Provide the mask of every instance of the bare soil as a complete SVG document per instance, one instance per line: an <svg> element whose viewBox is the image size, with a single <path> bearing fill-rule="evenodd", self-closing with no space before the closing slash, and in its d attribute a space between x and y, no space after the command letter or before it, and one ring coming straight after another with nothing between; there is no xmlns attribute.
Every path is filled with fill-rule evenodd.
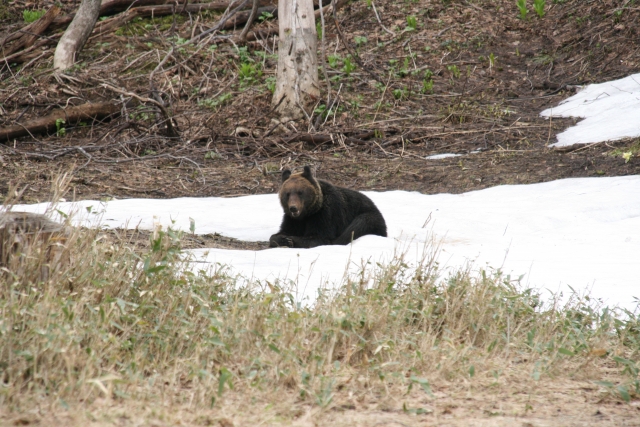
<svg viewBox="0 0 640 427"><path fill-rule="evenodd" d="M527 20L520 19L514 0L428 0L406 1L378 0L375 4L386 32L366 1L353 1L336 14L346 39L341 39L329 16L325 34L327 55L338 55L329 61L333 108L326 108L326 82L322 81L322 97L310 119L287 124L288 131L277 133L272 121L270 79L275 76L274 38L234 46L219 39L178 49L177 45L213 25L220 14L136 20L115 31L91 38L73 71L57 77L50 71L55 42L41 48L42 56L28 63L0 67L0 128L28 122L58 108L90 102L123 102L121 115L91 123L62 123L63 131L0 142L0 197L5 198L10 188L26 188L21 203L49 201L53 176L72 170L72 182L66 200L127 198L224 197L277 192L281 169L313 164L321 178L358 190L408 190L426 193L458 193L507 184L528 184L573 177L621 176L640 173L640 138L552 149L556 134L577 122L573 119L544 120L539 113L572 95L580 85L613 80L638 72L640 61L639 7L626 0L581 0L547 1L546 15L540 19L531 8ZM470 389L467 397L442 395L419 404L431 411L420 416L405 413L401 399L367 395L323 411L302 406L293 418L254 409L242 416L228 408L195 417L184 411L184 425L247 425L260 420L266 425L280 424L281 419L293 419L293 425L400 425L640 426L640 409L637 399L628 404L601 394L592 382L545 382L530 393L529 385L508 385L495 392ZM152 77L158 96L171 113L180 137L169 138L158 109L112 91L105 84L146 97L151 96L150 75L173 46L175 51ZM0 3L0 39L23 26L22 13L24 9L47 8L55 2L47 1ZM262 249L266 244L241 242L218 235L185 236L185 247L225 247L239 249ZM142 247L149 243L147 231L112 231ZM431 161L426 156L450 152L461 156ZM361 61L350 71L346 57L356 52ZM80 1L62 1L63 12L72 12ZM114 422L132 426L136 421L125 415ZM271 29L278 23L267 19L256 28ZM416 30L406 30L409 16L416 16ZM27 425L31 420L4 420L14 425ZM329 141L314 142L313 135L330 136ZM625 151L635 154L629 159L622 158Z"/></svg>
<svg viewBox="0 0 640 427"><path fill-rule="evenodd" d="M577 121L570 119L543 120L538 113L572 95L576 86L624 77L638 71L638 9L623 8L625 1L550 2L542 20L531 11L527 21L519 20L517 7L510 1L474 2L451 1L377 2L385 28L394 30L396 38L383 31L366 2L349 3L338 15L346 40L341 40L331 24L326 29L327 52L342 57L330 71L333 97L340 89L339 104L326 119L315 113L309 122L290 123L290 135L265 135L273 128L270 111L271 93L264 82L276 72L272 40L248 43L246 54L225 43L176 51L155 81L180 130L180 138L166 138L154 106L122 107L128 113L109 121L65 125L64 135L37 135L0 144L0 192L5 193L10 185L29 185L24 202L44 201L49 197L51 175L74 168L71 198L227 196L276 192L280 168L313 164L321 177L352 188L375 190L403 189L431 193L458 193L503 184L527 184L569 177L612 176L640 173L640 159L634 155L627 163L620 153L631 150L637 153L638 139L556 149L548 148L558 133ZM78 68L67 76L55 78L50 70L52 46L30 66L2 68L0 127L27 122L57 107L121 98L104 87L104 83L145 96L149 94L149 74L173 44L204 28L183 17L132 22L118 31L94 37L83 51ZM18 29L24 5L12 4L4 7L7 32ZM344 70L344 57L357 50L363 64L348 75ZM318 145L302 141L307 132L331 136L334 140ZM239 68L242 61L260 68L262 74L242 78ZM432 73L433 92L420 93L427 69ZM424 157L440 153L456 153L464 156L430 161ZM407 15L417 17L417 30L405 31ZM203 14L204 25L214 23L217 17ZM69 1L62 5L70 12L77 2ZM368 133L373 135L362 140L353 137ZM277 25L268 20L258 28ZM212 106L224 94L229 99Z"/></svg>
<svg viewBox="0 0 640 427"><path fill-rule="evenodd" d="M125 426L150 425L160 427L179 425L224 427L261 425L270 426L315 427L326 426L346 427L350 426L427 427L465 427L470 426L493 427L584 427L588 426L611 427L640 427L640 402L623 403L615 400L591 381L548 379L537 382L520 378L508 378L497 382L481 381L487 385L470 384L440 383L431 397L420 390L407 394L406 390L395 389L385 393L363 392L352 386L335 392L331 403L323 408L299 399L295 392L279 391L277 400L270 398L248 400L243 390L230 391L212 408L199 407L195 410L186 406L171 405L170 409L159 406L148 406L141 402L129 402L126 407L114 400L98 399L78 412L74 411L55 410L50 413L26 413L6 418L4 424L0 412L0 425L42 425Z"/></svg>

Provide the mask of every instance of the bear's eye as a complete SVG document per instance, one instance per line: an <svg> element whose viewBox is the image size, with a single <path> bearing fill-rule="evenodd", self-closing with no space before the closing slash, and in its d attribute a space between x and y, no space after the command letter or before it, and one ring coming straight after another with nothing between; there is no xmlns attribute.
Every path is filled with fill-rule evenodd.
<svg viewBox="0 0 640 427"><path fill-rule="evenodd" d="M298 196L302 196L303 192L302 191L298 191L297 194Z"/></svg>

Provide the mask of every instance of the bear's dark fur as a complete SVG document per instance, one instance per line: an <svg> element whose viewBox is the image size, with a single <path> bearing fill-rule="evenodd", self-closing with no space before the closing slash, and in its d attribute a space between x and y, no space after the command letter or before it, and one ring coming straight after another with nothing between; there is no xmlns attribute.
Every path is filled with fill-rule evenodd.
<svg viewBox="0 0 640 427"><path fill-rule="evenodd" d="M386 225L383 217L373 202L365 195L356 191L335 186L328 182L316 179L309 166L305 166L302 173L292 174L290 170L282 171L282 184L279 194L280 202L285 212L279 233L270 236L270 247L280 247L309 248L324 245L345 245L364 235L371 234L387 237Z"/></svg>

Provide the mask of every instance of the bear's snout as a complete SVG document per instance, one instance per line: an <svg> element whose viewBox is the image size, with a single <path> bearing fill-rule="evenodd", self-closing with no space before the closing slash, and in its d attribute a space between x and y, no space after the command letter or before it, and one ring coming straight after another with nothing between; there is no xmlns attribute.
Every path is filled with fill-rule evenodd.
<svg viewBox="0 0 640 427"><path fill-rule="evenodd" d="M304 201L299 195L294 193L289 195L287 202L287 208L289 215L293 218L297 218L301 215L304 208Z"/></svg>

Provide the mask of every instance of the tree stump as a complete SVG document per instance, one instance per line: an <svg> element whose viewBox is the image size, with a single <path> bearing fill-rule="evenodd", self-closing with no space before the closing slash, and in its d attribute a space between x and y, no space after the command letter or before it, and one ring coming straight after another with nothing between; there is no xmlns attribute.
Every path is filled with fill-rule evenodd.
<svg viewBox="0 0 640 427"><path fill-rule="evenodd" d="M43 282L48 280L50 273L68 262L69 258L68 252L64 249L68 235L68 231L65 226L50 220L44 215L22 212L0 212L0 266L9 271L14 279L21 281Z"/></svg>
<svg viewBox="0 0 640 427"><path fill-rule="evenodd" d="M278 9L279 34L277 76L275 91L272 100L272 104L281 118L294 119L302 118L307 114L304 110L313 106L320 97L318 74L317 47L317 38L313 0L279 0Z"/></svg>

